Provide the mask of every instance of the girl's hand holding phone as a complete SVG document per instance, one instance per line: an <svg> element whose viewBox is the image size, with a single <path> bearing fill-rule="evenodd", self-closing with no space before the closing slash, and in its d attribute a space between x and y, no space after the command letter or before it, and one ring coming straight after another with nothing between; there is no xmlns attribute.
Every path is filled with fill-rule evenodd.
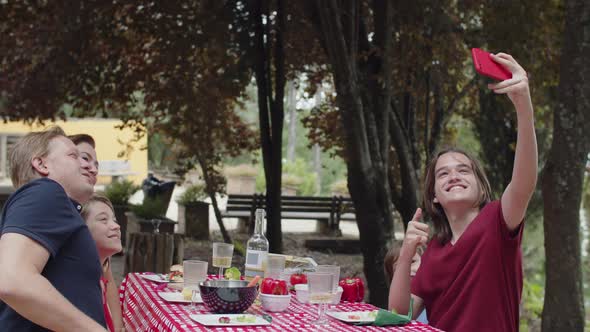
<svg viewBox="0 0 590 332"><path fill-rule="evenodd" d="M507 94L513 104L517 105L522 102L526 102L530 103L530 93L527 73L516 61L511 55L503 53L496 54L491 54L491 58L512 73L512 78L496 83L488 84L488 87L498 94Z"/></svg>

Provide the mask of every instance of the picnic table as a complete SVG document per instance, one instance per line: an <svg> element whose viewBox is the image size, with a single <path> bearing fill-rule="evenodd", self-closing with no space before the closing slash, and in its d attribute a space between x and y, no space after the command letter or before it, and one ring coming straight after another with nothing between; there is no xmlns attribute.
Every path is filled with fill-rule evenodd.
<svg viewBox="0 0 590 332"><path fill-rule="evenodd" d="M256 303L249 308L246 313L258 315L266 314L272 316L272 324L268 326L255 326L251 327L239 326L213 328L202 325L191 319L189 315L197 313L205 314L210 313L203 304L196 304L196 311L190 311L190 304L173 303L163 300L157 293L162 290L160 285L142 278L139 273L129 273L121 284L120 293L123 309L123 317L125 326L128 331L222 331L227 332L250 331L268 331L275 332L290 331L301 332L322 330L346 332L351 331L416 331L427 332L440 330L424 324L414 321L402 326L377 327L373 326L355 326L330 318L329 325L317 326L310 323L317 317L317 305L303 304L293 297L289 309L283 312L275 313L266 312ZM363 303L357 303L341 302L340 304L331 306L330 311L369 311L377 309L374 305Z"/></svg>

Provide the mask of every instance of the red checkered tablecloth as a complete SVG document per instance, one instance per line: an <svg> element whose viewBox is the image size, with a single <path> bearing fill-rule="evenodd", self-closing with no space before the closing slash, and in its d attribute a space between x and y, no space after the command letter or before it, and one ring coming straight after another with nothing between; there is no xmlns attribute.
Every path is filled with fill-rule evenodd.
<svg viewBox="0 0 590 332"><path fill-rule="evenodd" d="M120 293L123 309L123 316L125 325L128 331L221 331L232 332L255 331L270 331L274 332L291 331L334 331L338 332L359 331L441 331L430 326L414 321L404 326L379 327L371 326L358 326L350 325L331 318L329 324L319 328L310 322L317 318L317 306L301 303L292 297L290 307L286 311L278 313L265 312L260 305L254 304L248 309L247 313L258 315L266 314L272 316L272 325L249 327L244 326L236 327L206 327L190 319L189 315L197 313L211 313L201 304L196 304L196 311L190 311L189 304L171 303L164 300L157 294L163 286L140 277L135 273L127 275L120 288ZM368 311L377 309L373 305L362 303L355 303L343 302L339 305L331 306L330 311ZM174 291L167 288L166 291Z"/></svg>

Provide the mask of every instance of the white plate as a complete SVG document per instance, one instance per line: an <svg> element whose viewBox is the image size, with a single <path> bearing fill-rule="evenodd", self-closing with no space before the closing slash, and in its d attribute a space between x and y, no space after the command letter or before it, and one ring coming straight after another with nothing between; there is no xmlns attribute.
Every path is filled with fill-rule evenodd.
<svg viewBox="0 0 590 332"><path fill-rule="evenodd" d="M159 296L166 301L170 302L181 303L191 303L191 301L184 298L181 292L158 292ZM203 301L200 294L196 294L195 297L195 303L203 303Z"/></svg>
<svg viewBox="0 0 590 332"><path fill-rule="evenodd" d="M169 280L167 275L163 274L140 274L140 278L141 277L147 280L159 283L170 283L168 282L176 283L183 282L183 280L177 280L171 281Z"/></svg>
<svg viewBox="0 0 590 332"><path fill-rule="evenodd" d="M330 311L325 313L334 318L345 322L352 323L369 323L374 322L376 315L374 314L371 315L372 312L377 312L377 310L372 311L360 311L344 312L340 312ZM350 316L359 316L357 317L352 317Z"/></svg>
<svg viewBox="0 0 590 332"><path fill-rule="evenodd" d="M193 313L190 318L205 326L252 326L271 325L271 323L259 316L248 314L202 314L198 315ZM236 319L240 316L256 317L254 322L240 322ZM219 320L220 317L230 317L230 323L220 323Z"/></svg>

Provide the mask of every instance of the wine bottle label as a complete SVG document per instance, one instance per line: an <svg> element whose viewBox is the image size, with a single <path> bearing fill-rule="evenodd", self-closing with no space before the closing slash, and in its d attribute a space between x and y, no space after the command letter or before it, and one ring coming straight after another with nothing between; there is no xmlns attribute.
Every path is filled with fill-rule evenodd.
<svg viewBox="0 0 590 332"><path fill-rule="evenodd" d="M268 253L267 251L255 250L247 250L245 265L248 268L262 269L263 261L265 260Z"/></svg>

